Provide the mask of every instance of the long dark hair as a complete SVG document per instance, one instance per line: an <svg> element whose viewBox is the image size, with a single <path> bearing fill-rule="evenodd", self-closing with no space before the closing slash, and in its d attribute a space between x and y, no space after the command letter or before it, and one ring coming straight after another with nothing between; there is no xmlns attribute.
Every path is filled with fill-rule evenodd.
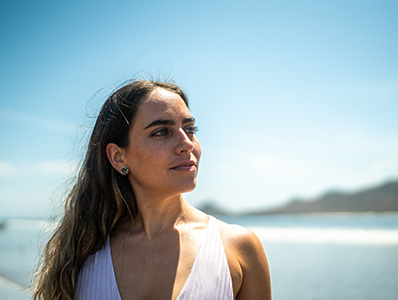
<svg viewBox="0 0 398 300"><path fill-rule="evenodd" d="M112 94L105 102L98 116L89 141L87 153L79 171L76 182L66 198L65 205L65 212L62 220L47 244L37 274L33 277L34 293L34 299L73 299L74 295L77 276L82 265L88 256L99 250L105 243L108 235L117 224L137 216L138 212L133 189L127 177L120 174L111 165L106 154L106 146L110 143L114 143L122 148L129 145L129 135L130 125L136 113L141 100L157 88L162 88L178 94L188 106L188 101L186 96L180 88L174 84L163 82L143 80L137 80L123 86Z"/></svg>

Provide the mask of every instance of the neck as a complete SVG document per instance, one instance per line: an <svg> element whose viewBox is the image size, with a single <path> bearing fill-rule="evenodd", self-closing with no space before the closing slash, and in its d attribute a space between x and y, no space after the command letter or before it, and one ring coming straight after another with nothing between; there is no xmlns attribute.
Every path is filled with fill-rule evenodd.
<svg viewBox="0 0 398 300"><path fill-rule="evenodd" d="M170 230L174 230L179 223L184 222L184 220L189 214L192 208L191 206L187 204L181 195L177 195L166 199L159 199L137 198L137 203L139 214L135 220L134 225L135 230L139 230L149 238L155 237L163 232Z"/></svg>

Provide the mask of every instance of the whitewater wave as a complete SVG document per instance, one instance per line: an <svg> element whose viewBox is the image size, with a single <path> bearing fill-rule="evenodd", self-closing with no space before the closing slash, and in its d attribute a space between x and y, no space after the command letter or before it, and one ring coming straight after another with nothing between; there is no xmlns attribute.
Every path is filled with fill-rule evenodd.
<svg viewBox="0 0 398 300"><path fill-rule="evenodd" d="M18 219L14 218L16 219L7 219L3 221L6 228L10 228L18 230L36 230L51 231L55 229L58 223L56 221L52 221L39 219Z"/></svg>
<svg viewBox="0 0 398 300"><path fill-rule="evenodd" d="M267 241L283 242L304 243L322 243L345 244L367 244L390 245L398 245L398 230L372 229L331 228L277 228L251 227L250 229L257 234L261 241Z"/></svg>
<svg viewBox="0 0 398 300"><path fill-rule="evenodd" d="M272 241L279 242L306 243L317 243L346 244L391 245L398 245L398 228L391 229L377 228L338 228L328 227L324 228L316 227L275 227L249 226L250 229L257 234L260 240L268 242ZM54 221L19 219L8 219L5 227L10 228L24 230L28 229L37 231L52 232L58 223Z"/></svg>

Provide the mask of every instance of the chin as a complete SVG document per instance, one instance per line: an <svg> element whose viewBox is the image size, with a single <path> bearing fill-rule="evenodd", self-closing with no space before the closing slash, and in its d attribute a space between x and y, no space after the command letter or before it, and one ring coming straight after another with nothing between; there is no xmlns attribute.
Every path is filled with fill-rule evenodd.
<svg viewBox="0 0 398 300"><path fill-rule="evenodd" d="M194 190L196 186L196 180L193 181L188 183L185 183L183 184L176 189L178 189L180 194L185 193L186 193L190 192Z"/></svg>

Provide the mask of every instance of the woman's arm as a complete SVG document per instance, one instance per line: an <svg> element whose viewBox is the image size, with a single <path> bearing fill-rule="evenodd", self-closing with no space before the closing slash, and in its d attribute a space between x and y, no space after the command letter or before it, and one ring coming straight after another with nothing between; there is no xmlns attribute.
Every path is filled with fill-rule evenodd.
<svg viewBox="0 0 398 300"><path fill-rule="evenodd" d="M240 237L238 242L239 246L239 257L238 257L243 273L243 278L241 287L236 298L238 300L271 300L271 287L269 269L267 259L260 241L256 235L248 229L246 234Z"/></svg>
<svg viewBox="0 0 398 300"><path fill-rule="evenodd" d="M267 259L260 241L258 237L251 231L238 225L232 225L219 221L219 226L228 260L232 278L236 300L271 300L271 287L269 269Z"/></svg>

